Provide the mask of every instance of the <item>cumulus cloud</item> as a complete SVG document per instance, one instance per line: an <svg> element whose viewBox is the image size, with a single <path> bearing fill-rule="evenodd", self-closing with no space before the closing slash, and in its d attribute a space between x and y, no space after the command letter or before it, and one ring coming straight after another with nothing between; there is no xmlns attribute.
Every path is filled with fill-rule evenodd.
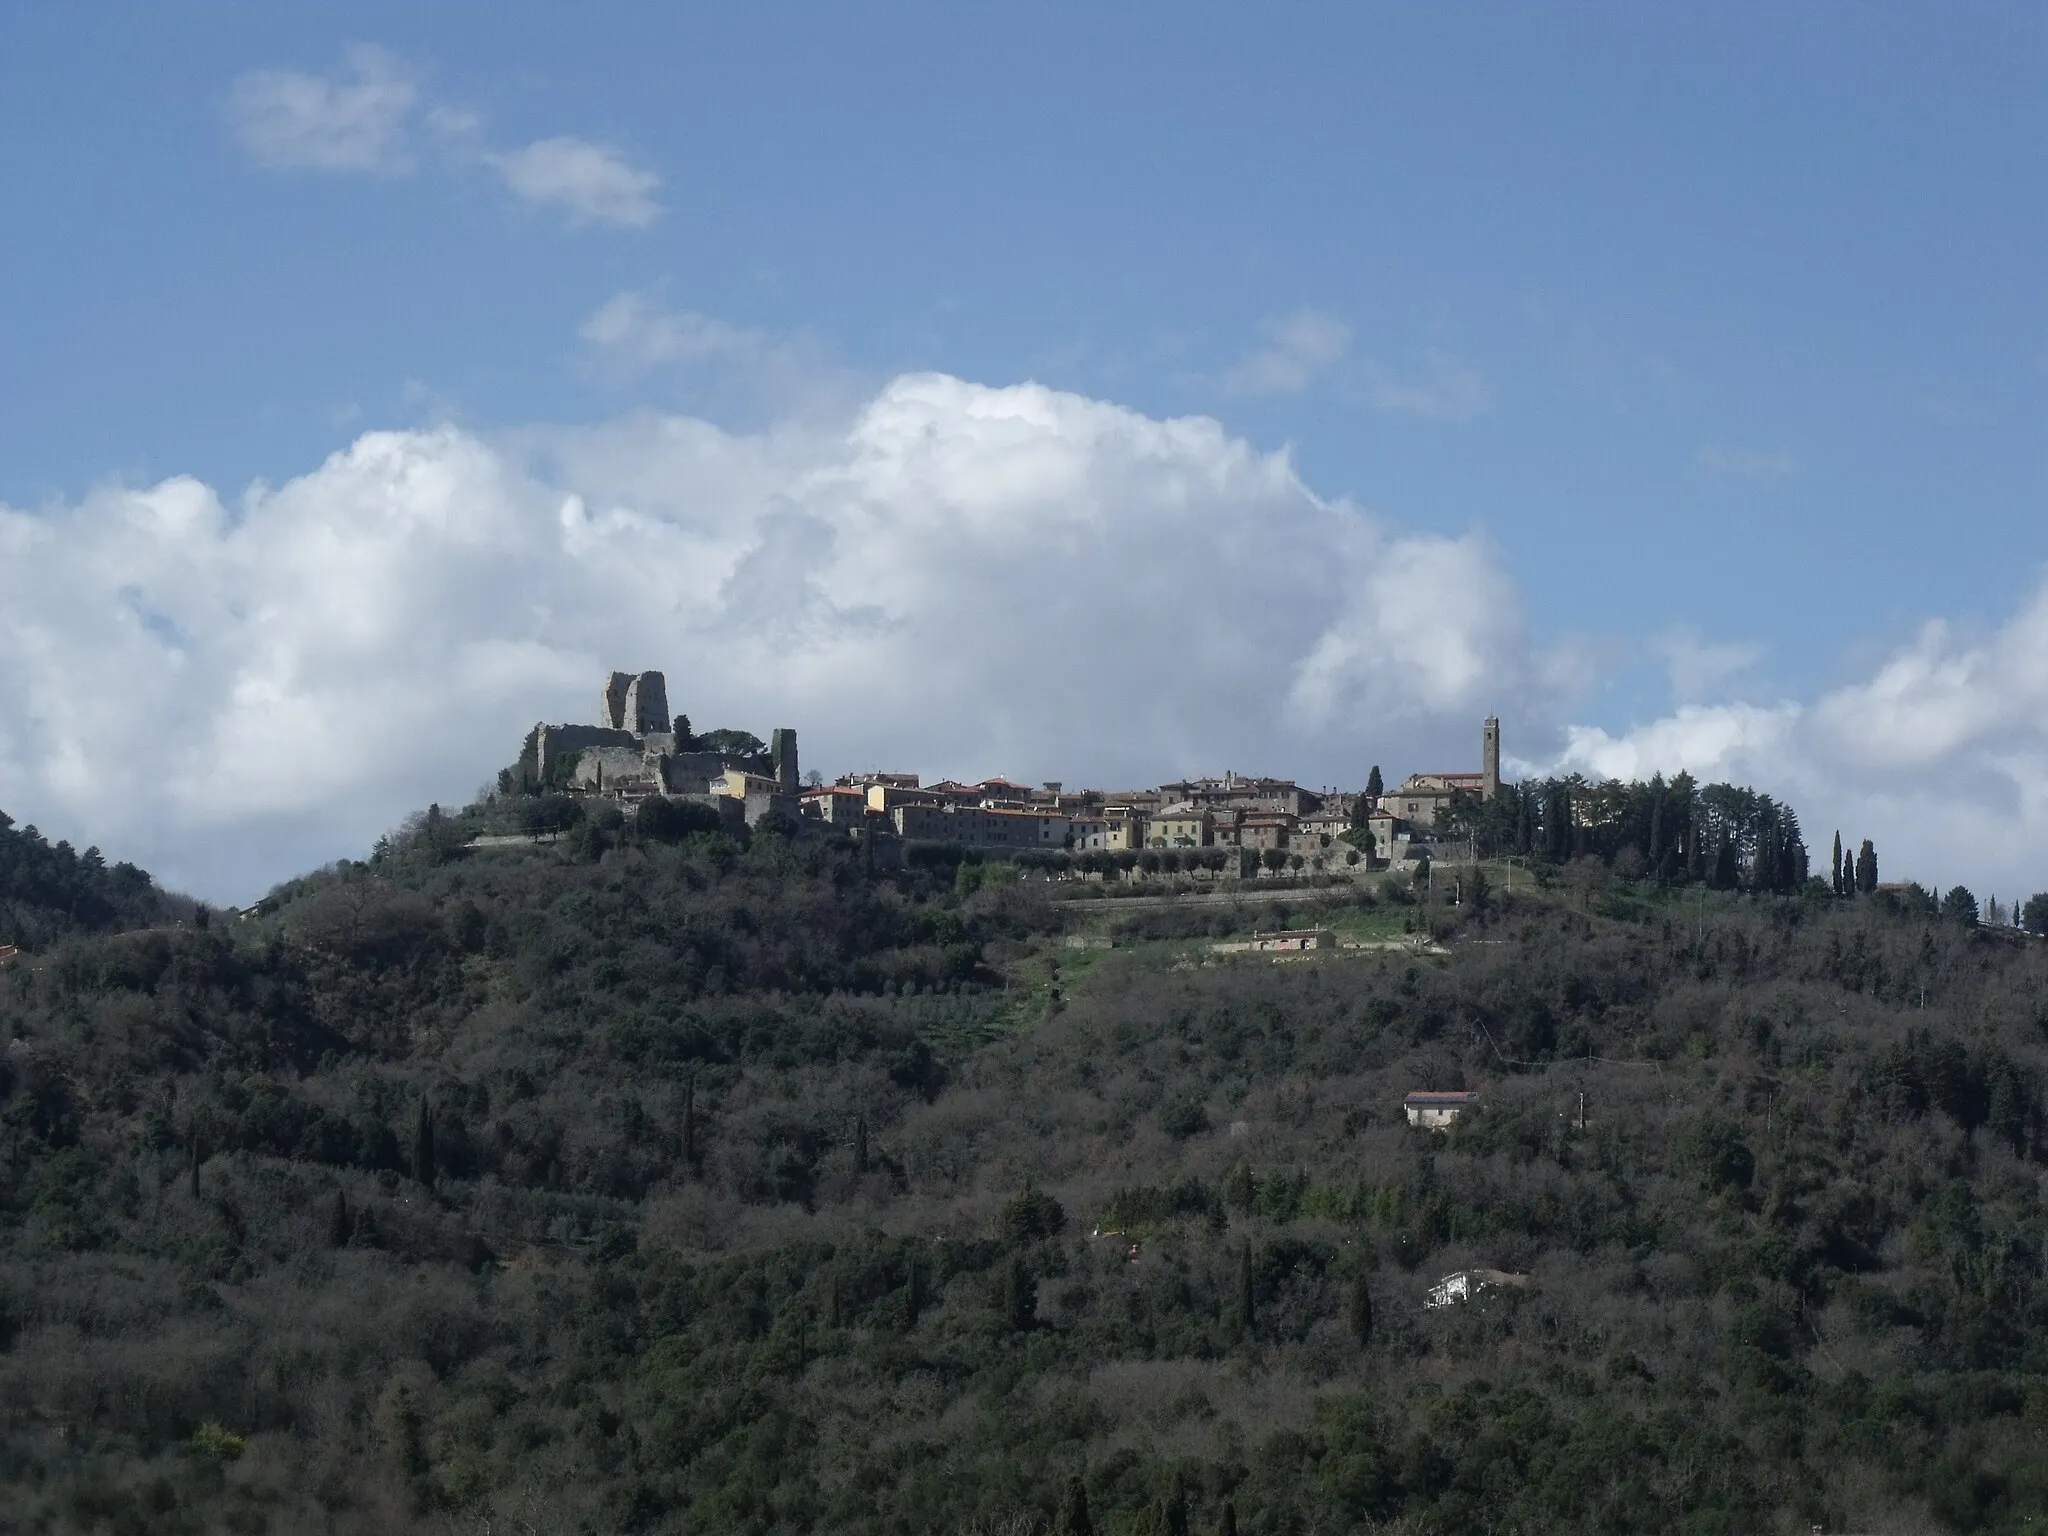
<svg viewBox="0 0 2048 1536"><path fill-rule="evenodd" d="M1364 399L1374 410L1452 424L1472 419L1492 409L1492 391L1485 375L1477 366L1446 351L1431 348L1410 369L1398 370L1375 360L1365 370Z"/></svg>
<svg viewBox="0 0 2048 1536"><path fill-rule="evenodd" d="M673 701L702 725L798 726L808 764L1135 782L1228 766L1355 783L1401 720L1400 742L1464 759L1476 714L1532 685L1509 585L1482 544L1405 533L1305 487L1284 455L1259 452L1208 418L1165 420L1033 385L989 389L938 374L898 378L835 423L732 433L690 417L642 416L584 429L536 428L488 439L456 430L367 434L299 479L228 502L195 480L102 491L37 513L0 508L0 806L56 835L87 836L218 898L245 898L272 878L353 851L427 799L458 800L510 759L533 721L590 719L597 680L609 667L665 668Z"/></svg>
<svg viewBox="0 0 2048 1536"><path fill-rule="evenodd" d="M1870 675L1804 701L1686 706L1634 730L1615 734L1591 727L1574 727L1557 766L1603 777L1639 777L1684 769L1702 777L1751 782L1790 801L1802 815L1810 845L1821 846L1838 827L1846 840L1874 839L1885 875L1945 886L1961 881L2002 897L2048 887L2048 581L2005 625L1985 637L1963 638L1947 622L1932 622L1894 649Z"/></svg>
<svg viewBox="0 0 2048 1536"><path fill-rule="evenodd" d="M536 205L559 207L574 225L596 223L638 228L653 222L661 210L653 195L661 180L657 173L632 166L617 149L571 137L557 137L534 142L516 151L485 156L516 196Z"/></svg>
<svg viewBox="0 0 2048 1536"><path fill-rule="evenodd" d="M1238 395L1256 396L1300 393L1346 354L1353 338L1349 327L1334 316L1312 309L1302 309L1265 323L1266 342L1224 373L1221 383L1227 392Z"/></svg>
<svg viewBox="0 0 2048 1536"><path fill-rule="evenodd" d="M330 77L273 69L251 71L236 80L229 97L229 118L240 142L258 160L274 167L385 173L403 172L412 164L405 143L407 120L419 97L418 88L399 60L383 49L365 45L349 49L343 74Z"/></svg>

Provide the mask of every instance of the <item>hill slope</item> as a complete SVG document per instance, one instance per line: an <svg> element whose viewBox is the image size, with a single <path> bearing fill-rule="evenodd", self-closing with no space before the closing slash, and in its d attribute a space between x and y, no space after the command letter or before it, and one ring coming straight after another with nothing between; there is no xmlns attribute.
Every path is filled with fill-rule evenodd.
<svg viewBox="0 0 2048 1536"><path fill-rule="evenodd" d="M1412 907L1399 891L1325 915L1361 931L1434 931L1446 957L1382 950L1216 962L1206 940L1274 912L1060 916L1032 886L959 894L930 873L878 877L840 851L694 835L671 845L616 832L540 850L460 858L434 842L296 882L235 930L66 938L0 982L0 1343L7 1518L24 1529L1021 1530L1087 1513L1095 1530L1284 1530L2015 1529L2047 1512L2048 1338L2040 1087L2048 997L2043 952L1864 901L1668 895L1596 880L1462 908ZM1483 1107L1445 1136L1410 1130L1399 1101L1412 1086L1481 1086ZM1423 1305L1441 1275L1476 1268L1528 1275L1457 1307Z"/></svg>

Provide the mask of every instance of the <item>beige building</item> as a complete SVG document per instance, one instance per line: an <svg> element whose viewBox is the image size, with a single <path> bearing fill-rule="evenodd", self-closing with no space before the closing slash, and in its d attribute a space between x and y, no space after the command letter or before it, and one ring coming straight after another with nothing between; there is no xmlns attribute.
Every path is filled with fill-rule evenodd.
<svg viewBox="0 0 2048 1536"><path fill-rule="evenodd" d="M1211 819L1208 812L1191 804L1184 802L1163 809L1148 819L1145 840L1149 847L1174 849L1206 847L1211 842Z"/></svg>

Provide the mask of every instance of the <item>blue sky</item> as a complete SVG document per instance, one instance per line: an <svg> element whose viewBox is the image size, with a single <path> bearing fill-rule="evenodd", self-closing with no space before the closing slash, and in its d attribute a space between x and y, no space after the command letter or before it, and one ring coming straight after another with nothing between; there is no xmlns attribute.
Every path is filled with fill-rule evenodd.
<svg viewBox="0 0 2048 1536"><path fill-rule="evenodd" d="M176 621L173 568L98 587L65 571L107 567L136 521L101 502L190 476L221 503L220 554L252 511L247 488L290 486L369 434L396 432L431 460L455 434L538 487L640 512L708 468L645 458L658 422L704 421L750 453L799 433L842 442L900 379L933 373L997 392L1029 382L1154 423L1204 416L1255 454L1285 453L1304 493L1379 530L1357 579L1406 551L1460 551L1488 575L1410 575L1396 596L1428 614L1354 613L1343 689L1258 735L1192 728L1174 752L1239 756L1270 740L1275 769L1333 781L1360 755L1407 767L1461 747L1480 708L1499 707L1530 766L1686 766L1758 777L1819 817L1904 818L1896 781L1840 788L1850 760L1984 785L1983 827L1893 833L1948 878L2048 882L2048 794L2030 770L2028 631L2046 560L2048 13L2028 6L1378 7L583 7L14 7L1 14L0 501L47 554L17 560L17 580L145 614L188 698L159 724L201 762L277 642ZM426 768L335 781L351 812L238 861L197 854L191 809L96 831L91 743L51 747L69 673L0 690L0 805L113 847L125 831L194 883L219 892L340 852L406 804L476 782L453 749ZM486 606L444 642L540 645L530 699L505 687L506 720L583 702L575 664L668 665L660 616L607 633L601 617L496 629ZM1014 699L973 731L903 741L935 771L1139 771L1092 736L1031 736ZM1361 634L1440 622L1491 676L1388 692ZM811 617L761 693L795 711L836 654ZM844 544L854 525L817 511L818 448L766 493ZM1293 676L1312 646L1245 624L1231 653ZM919 430L971 447L979 396L945 396ZM1212 546L1236 514L1220 502L1203 522L1146 524L1169 543ZM888 749L818 708L820 750L852 758ZM0 640L27 673L62 624L54 616ZM1160 487L1086 477L1106 518ZM1190 592L1163 589L1131 625L1181 623ZM675 651L701 652L709 608L674 611ZM1013 470L963 451L956 472L1015 487ZM323 711L311 669L265 686ZM1326 539L1251 495L1240 515ZM716 668L700 686L731 711L748 696ZM1483 589L1513 622L1461 614ZM1087 657L1117 663L1121 637L1105 630ZM727 581L716 622L747 622ZM329 516L311 484L300 528ZM977 557L956 579L1003 580Z"/></svg>

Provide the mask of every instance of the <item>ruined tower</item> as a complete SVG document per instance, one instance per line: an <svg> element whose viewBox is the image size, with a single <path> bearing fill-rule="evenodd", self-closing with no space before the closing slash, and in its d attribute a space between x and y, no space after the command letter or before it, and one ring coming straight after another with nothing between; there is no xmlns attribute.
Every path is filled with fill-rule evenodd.
<svg viewBox="0 0 2048 1536"><path fill-rule="evenodd" d="M639 736L670 731L671 725L664 675L661 671L647 671L632 680L626 690L623 703L624 728Z"/></svg>
<svg viewBox="0 0 2048 1536"><path fill-rule="evenodd" d="M625 722L625 699L633 680L630 674L614 671L609 676L602 690L598 724L604 728L618 730L629 728Z"/></svg>
<svg viewBox="0 0 2048 1536"><path fill-rule="evenodd" d="M799 774L796 731L791 728L776 728L771 732L769 755L779 791L784 794L796 794L799 787Z"/></svg>
<svg viewBox="0 0 2048 1536"><path fill-rule="evenodd" d="M1500 729L1497 717L1487 716L1483 725L1482 762L1482 798L1491 800L1498 794L1500 787Z"/></svg>
<svg viewBox="0 0 2048 1536"><path fill-rule="evenodd" d="M604 728L627 731L637 736L666 732L671 728L664 674L658 671L649 671L636 675L616 671L610 674L602 693L599 724Z"/></svg>

